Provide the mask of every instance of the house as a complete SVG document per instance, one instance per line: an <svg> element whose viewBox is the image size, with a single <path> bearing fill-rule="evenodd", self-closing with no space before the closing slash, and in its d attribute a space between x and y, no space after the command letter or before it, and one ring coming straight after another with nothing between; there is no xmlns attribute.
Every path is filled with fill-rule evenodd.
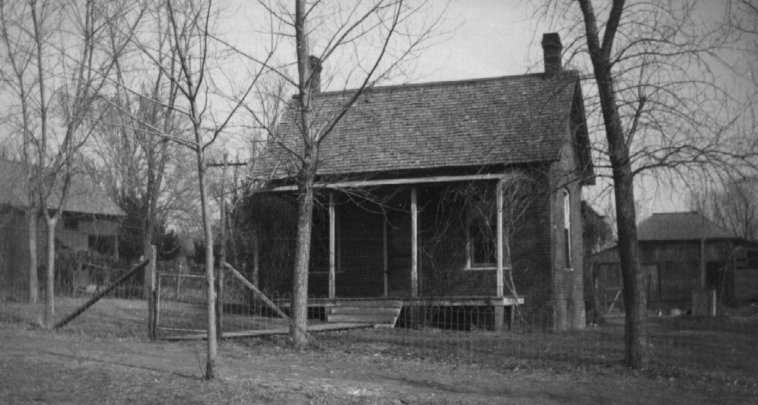
<svg viewBox="0 0 758 405"><path fill-rule="evenodd" d="M314 215L309 289L312 305L338 299L401 298L405 305L461 306L493 309L494 327L499 328L507 308L522 302L524 312L546 316L557 330L584 327L582 233L580 203L583 186L594 182L579 74L561 68L561 41L556 33L544 35L545 72L502 77L378 87L364 91L321 144L316 185L318 192ZM299 136L294 108L290 108L277 128L284 141L268 143L254 169L253 176L267 183L266 191L259 194L257 207L260 232L258 265L263 289L287 292L294 235L294 184ZM337 112L353 92L320 92L316 87L311 109L316 121ZM275 258L273 252L285 250Z"/></svg>
<svg viewBox="0 0 758 405"><path fill-rule="evenodd" d="M93 251L118 259L118 230L120 222L125 213L97 188L85 174L77 174L71 180L61 219L56 224L56 249L69 249L73 251ZM26 180L29 166L18 162L0 160L0 183L4 192L0 195L0 287L0 292L7 297L20 298L28 293L29 231L25 216L25 208L29 206L28 186ZM37 220L36 234L38 262L43 267L47 261L47 234L45 220L40 216ZM59 198L54 194L48 201L49 208L57 207ZM88 280L79 280L79 284L88 284Z"/></svg>
<svg viewBox="0 0 758 405"><path fill-rule="evenodd" d="M706 289L715 290L720 303L733 304L758 299L758 242L751 242L738 237L709 220L697 212L671 212L654 214L638 224L638 237L642 270L648 278L647 288L648 306L652 311L665 311L673 308L686 309L691 305L692 291ZM595 286L600 296L601 306L606 311L612 307L623 309L620 290L622 286L620 264L617 247L613 246L592 256L589 260Z"/></svg>

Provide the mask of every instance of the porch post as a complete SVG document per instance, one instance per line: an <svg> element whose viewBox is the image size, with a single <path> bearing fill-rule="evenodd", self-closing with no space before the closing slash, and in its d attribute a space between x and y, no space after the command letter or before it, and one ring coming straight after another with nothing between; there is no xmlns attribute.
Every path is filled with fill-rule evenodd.
<svg viewBox="0 0 758 405"><path fill-rule="evenodd" d="M700 288L704 290L707 288L707 281L706 283L707 277L706 273L705 244L705 238L701 236L700 243Z"/></svg>
<svg viewBox="0 0 758 405"><path fill-rule="evenodd" d="M388 296L388 228L387 219L386 216L383 220L383 296L386 297Z"/></svg>
<svg viewBox="0 0 758 405"><path fill-rule="evenodd" d="M497 258L496 283L496 293L498 298L503 298L504 282L503 272L504 268L503 264L504 260L503 244L504 240L503 230L503 181L502 179L498 181L496 188L496 224L497 242L496 246Z"/></svg>
<svg viewBox="0 0 758 405"><path fill-rule="evenodd" d="M411 297L418 297L418 240L417 236L418 232L418 218L417 195L417 188L412 186L411 191Z"/></svg>
<svg viewBox="0 0 758 405"><path fill-rule="evenodd" d="M497 238L496 245L497 259L496 282L496 293L498 298L503 298L504 283L503 279L504 263L503 244L504 240L503 229L503 181L501 178L496 185L496 228ZM504 310L505 306L503 302L497 304L494 309L495 320L494 325L495 332L504 330Z"/></svg>
<svg viewBox="0 0 758 405"><path fill-rule="evenodd" d="M329 266L328 295L330 299L335 299L335 281L336 259L336 234L335 203L334 192L330 192L329 196Z"/></svg>

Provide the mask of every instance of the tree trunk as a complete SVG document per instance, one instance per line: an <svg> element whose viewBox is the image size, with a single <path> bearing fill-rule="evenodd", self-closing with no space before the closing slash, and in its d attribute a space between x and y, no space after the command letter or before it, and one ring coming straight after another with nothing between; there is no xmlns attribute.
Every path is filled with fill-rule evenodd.
<svg viewBox="0 0 758 405"><path fill-rule="evenodd" d="M212 227L208 209L207 192L205 182L205 170L204 159L201 142L198 134L200 129L196 127L196 137L197 147L196 151L198 170L198 177L200 193L204 237L205 239L205 260L206 284L207 314L207 346L206 381L215 378L215 363L217 355L217 340L215 314L214 260Z"/></svg>
<svg viewBox="0 0 758 405"><path fill-rule="evenodd" d="M152 242L153 236L154 223L148 208L148 211L144 220L143 231L143 258L147 260L151 257L151 253L153 244ZM143 272L143 296L145 300L149 299L151 293L149 289L150 275L147 266Z"/></svg>
<svg viewBox="0 0 758 405"><path fill-rule="evenodd" d="M611 69L612 65L610 57L614 39L624 7L624 0L614 0L608 19L601 47L596 18L590 0L578 0L584 20L587 44L597 85L613 174L618 234L618 249L621 262L625 311L625 363L632 368L642 368L647 361L647 347L645 279L640 267L634 201L633 176L629 152L619 114Z"/></svg>
<svg viewBox="0 0 758 405"><path fill-rule="evenodd" d="M39 299L38 272L37 241L37 211L33 209L26 210L26 218L28 235L29 261L28 267L29 279L29 303L37 303Z"/></svg>
<svg viewBox="0 0 758 405"><path fill-rule="evenodd" d="M298 188L298 218L295 265L293 271L291 307L292 315L295 325L290 327L290 331L295 347L300 349L305 347L307 343L305 332L307 325L308 275L310 256L313 206L314 202L314 192L313 187L316 167L314 158L307 153Z"/></svg>
<svg viewBox="0 0 758 405"><path fill-rule="evenodd" d="M47 255L45 299L44 324L47 329L52 329L54 325L54 319L55 305L54 301L55 265L55 228L57 221L57 217L46 218L47 230Z"/></svg>

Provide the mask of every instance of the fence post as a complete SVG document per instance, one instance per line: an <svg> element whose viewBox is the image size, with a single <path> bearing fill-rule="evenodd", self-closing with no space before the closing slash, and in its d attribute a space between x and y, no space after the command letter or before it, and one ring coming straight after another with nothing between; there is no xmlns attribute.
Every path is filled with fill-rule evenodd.
<svg viewBox="0 0 758 405"><path fill-rule="evenodd" d="M155 245L151 245L149 252L149 262L146 269L148 276L147 278L146 276L148 296L148 336L150 340L156 340L157 316L157 299L156 278L157 280L156 264L157 254Z"/></svg>

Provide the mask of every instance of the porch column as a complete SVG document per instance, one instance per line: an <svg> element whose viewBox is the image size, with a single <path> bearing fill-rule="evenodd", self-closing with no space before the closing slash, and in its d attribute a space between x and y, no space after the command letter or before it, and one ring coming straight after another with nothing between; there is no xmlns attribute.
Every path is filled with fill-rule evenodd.
<svg viewBox="0 0 758 405"><path fill-rule="evenodd" d="M334 192L330 192L329 196L329 264L328 295L330 299L335 299L335 281L336 259L336 234L335 203Z"/></svg>
<svg viewBox="0 0 758 405"><path fill-rule="evenodd" d="M503 230L503 181L502 179L498 181L496 188L496 211L497 255L496 286L496 293L498 298L502 298L504 290L504 277L503 273L504 269L504 252L503 245L504 239Z"/></svg>
<svg viewBox="0 0 758 405"><path fill-rule="evenodd" d="M418 236L417 238L418 230L418 218L417 195L417 188L413 187L411 190L411 297L418 297Z"/></svg>
<svg viewBox="0 0 758 405"><path fill-rule="evenodd" d="M706 268L705 239L701 237L700 242L700 288L704 290L707 288L707 284L706 279L707 281Z"/></svg>
<svg viewBox="0 0 758 405"><path fill-rule="evenodd" d="M119 246L119 236L118 231L114 236L114 258L117 263L120 259Z"/></svg>
<svg viewBox="0 0 758 405"><path fill-rule="evenodd" d="M383 221L383 296L388 298L388 222L386 215Z"/></svg>
<svg viewBox="0 0 758 405"><path fill-rule="evenodd" d="M503 229L503 181L501 178L496 185L496 232L497 236L496 245L497 258L496 281L496 293L498 298L503 298L504 294L504 281L503 277L504 265L504 259L503 244L504 240ZM494 325L495 332L504 330L504 305L500 304L494 307L495 320Z"/></svg>

